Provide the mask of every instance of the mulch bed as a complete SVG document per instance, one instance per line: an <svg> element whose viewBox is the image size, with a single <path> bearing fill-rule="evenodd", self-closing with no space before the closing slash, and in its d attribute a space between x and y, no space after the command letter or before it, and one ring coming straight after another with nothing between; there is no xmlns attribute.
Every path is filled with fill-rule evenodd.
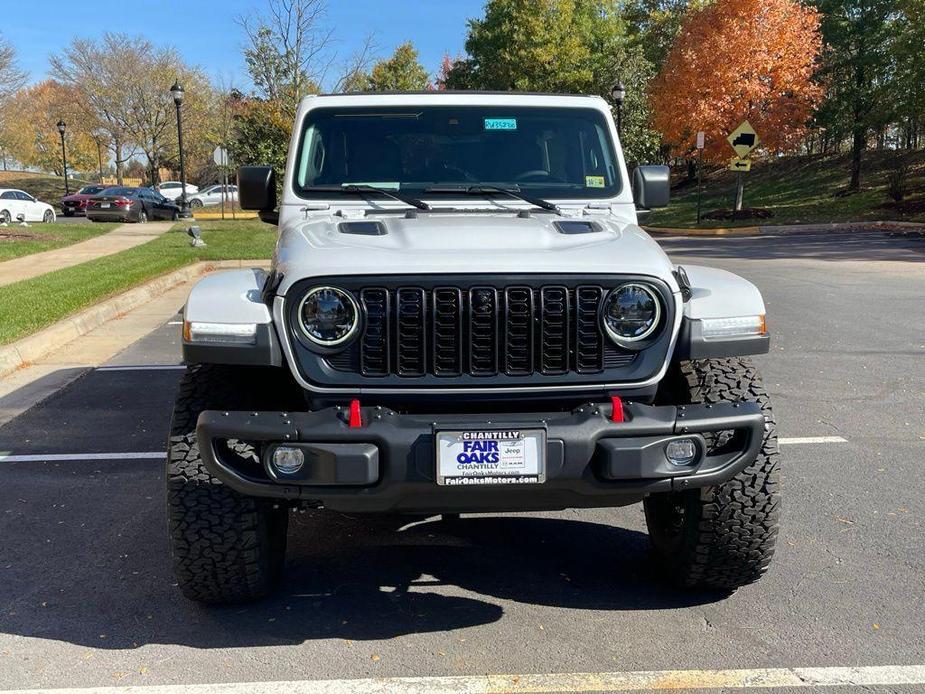
<svg viewBox="0 0 925 694"><path fill-rule="evenodd" d="M916 197L918 198L906 199L901 202L889 201L882 203L875 208L880 209L889 210L902 215L908 215L925 214L925 197Z"/></svg>
<svg viewBox="0 0 925 694"><path fill-rule="evenodd" d="M702 218L716 220L727 220L731 221L757 219L768 219L773 217L773 212L769 210L761 208L743 208L742 210L736 211L729 209L719 209L708 212Z"/></svg>
<svg viewBox="0 0 925 694"><path fill-rule="evenodd" d="M49 234L45 234L14 231L0 230L0 241L33 240L53 240L58 237Z"/></svg>

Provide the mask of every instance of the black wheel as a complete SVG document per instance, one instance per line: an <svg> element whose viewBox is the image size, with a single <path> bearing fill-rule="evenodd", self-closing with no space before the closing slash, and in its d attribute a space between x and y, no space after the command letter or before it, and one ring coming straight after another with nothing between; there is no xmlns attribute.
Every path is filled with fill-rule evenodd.
<svg viewBox="0 0 925 694"><path fill-rule="evenodd" d="M75 215L76 214L72 211L65 210L64 209L63 214L65 217L71 217Z"/></svg>
<svg viewBox="0 0 925 694"><path fill-rule="evenodd" d="M171 221L175 222L180 220L178 219L180 219L178 210L174 210L171 215Z"/></svg>
<svg viewBox="0 0 925 694"><path fill-rule="evenodd" d="M148 221L148 217L146 211L142 208L138 213L137 219L138 223L145 223Z"/></svg>
<svg viewBox="0 0 925 694"><path fill-rule="evenodd" d="M188 368L181 380L173 414L168 444L167 483L168 529L174 571L183 594L190 599L206 603L226 603L248 601L268 595L281 575L285 556L288 508L271 500L241 495L220 482L204 467L199 450L195 428L199 414L206 409L294 409L298 397L287 372L279 369L195 365Z"/></svg>
<svg viewBox="0 0 925 694"><path fill-rule="evenodd" d="M7 224L11 223L11 216L8 210L2 210L0 213L0 223Z"/></svg>
<svg viewBox="0 0 925 694"><path fill-rule="evenodd" d="M741 400L760 403L766 422L763 445L755 461L731 480L721 485L675 493L651 494L644 502L647 525L654 550L669 578L683 586L731 590L758 580L766 571L774 553L780 512L779 457L776 429L769 399L758 373L748 358L691 361L674 364L660 387L659 400L664 404L713 403ZM728 442L730 434L725 432L706 441L712 449L721 448Z"/></svg>
<svg viewBox="0 0 925 694"><path fill-rule="evenodd" d="M203 207L203 201L198 199L193 199L189 201L189 206L192 208L199 208Z"/></svg>
<svg viewBox="0 0 925 694"><path fill-rule="evenodd" d="M43 223L50 223L54 222L55 217L54 213L50 210L46 210L43 215Z"/></svg>

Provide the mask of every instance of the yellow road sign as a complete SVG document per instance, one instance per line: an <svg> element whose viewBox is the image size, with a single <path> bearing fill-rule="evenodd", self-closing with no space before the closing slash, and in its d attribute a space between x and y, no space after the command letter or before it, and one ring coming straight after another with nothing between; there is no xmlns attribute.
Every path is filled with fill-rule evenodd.
<svg viewBox="0 0 925 694"><path fill-rule="evenodd" d="M728 167L730 171L749 172L751 168L751 160L746 158L732 158L729 163Z"/></svg>
<svg viewBox="0 0 925 694"><path fill-rule="evenodd" d="M735 129L732 133L728 135L727 140L735 151L739 158L743 159L760 144L760 140L756 132L748 121L746 120Z"/></svg>

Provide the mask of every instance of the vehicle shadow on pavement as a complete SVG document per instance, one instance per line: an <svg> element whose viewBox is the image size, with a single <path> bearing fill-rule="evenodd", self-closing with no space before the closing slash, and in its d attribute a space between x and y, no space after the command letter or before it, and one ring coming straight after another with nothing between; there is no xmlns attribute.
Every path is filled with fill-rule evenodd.
<svg viewBox="0 0 925 694"><path fill-rule="evenodd" d="M551 517L468 517L453 523L390 517L349 517L327 511L293 515L286 578L275 596L246 606L204 607L183 599L171 574L159 468L100 462L93 469L13 463L4 469L7 486L3 495L4 560L0 564L0 632L106 649L131 649L147 644L178 644L203 649L293 644L319 639L368 640L466 628L502 620L506 601L568 608L606 610L668 609L715 600L722 596L674 590L659 579L651 563L645 534L600 523Z"/></svg>

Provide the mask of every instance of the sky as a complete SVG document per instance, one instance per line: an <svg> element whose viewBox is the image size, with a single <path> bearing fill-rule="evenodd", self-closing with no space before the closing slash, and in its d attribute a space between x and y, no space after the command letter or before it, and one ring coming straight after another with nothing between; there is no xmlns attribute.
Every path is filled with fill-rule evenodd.
<svg viewBox="0 0 925 694"><path fill-rule="evenodd" d="M48 75L48 55L60 51L74 36L97 37L107 31L144 36L153 43L174 45L189 64L200 67L213 80L237 86L249 84L241 54L244 38L235 18L261 13L267 0L89 0L85 3L68 0L0 0L2 11L0 34L16 48L22 66L29 74L30 82L40 81ZM412 40L419 51L422 63L432 73L436 72L444 52L454 56L463 52L467 19L482 15L483 0L327 0L329 25L335 29L336 51L345 57L360 47L366 34L374 33L379 52L384 57L403 41Z"/></svg>

